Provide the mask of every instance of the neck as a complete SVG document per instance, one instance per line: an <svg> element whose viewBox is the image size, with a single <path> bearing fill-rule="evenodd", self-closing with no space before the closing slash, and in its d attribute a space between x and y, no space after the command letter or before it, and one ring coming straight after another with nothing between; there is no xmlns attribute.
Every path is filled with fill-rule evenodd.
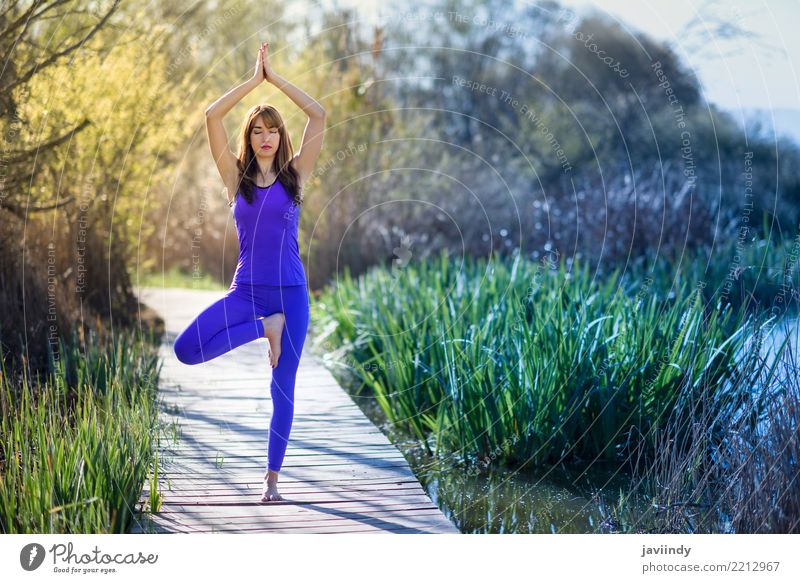
<svg viewBox="0 0 800 583"><path fill-rule="evenodd" d="M268 159L270 160L263 161L257 158L256 160L260 174L265 177L269 175L272 165L272 158Z"/></svg>

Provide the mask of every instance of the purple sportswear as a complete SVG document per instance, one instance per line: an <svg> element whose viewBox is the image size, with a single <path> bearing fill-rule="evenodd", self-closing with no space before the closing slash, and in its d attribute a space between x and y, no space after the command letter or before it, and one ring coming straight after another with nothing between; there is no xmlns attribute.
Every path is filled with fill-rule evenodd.
<svg viewBox="0 0 800 583"><path fill-rule="evenodd" d="M305 275L298 248L299 208L294 206L288 192L277 178L271 186L254 188L253 202L249 204L239 192L232 207L240 244L239 261L230 287L225 296L207 307L176 337L173 349L179 361L191 365L208 361L244 344L264 337L262 318L281 311L285 317L278 365L272 372L270 391L273 405L268 448L268 469L276 471L281 469L293 421L295 381L309 323L309 302ZM268 363L266 351L263 359Z"/></svg>

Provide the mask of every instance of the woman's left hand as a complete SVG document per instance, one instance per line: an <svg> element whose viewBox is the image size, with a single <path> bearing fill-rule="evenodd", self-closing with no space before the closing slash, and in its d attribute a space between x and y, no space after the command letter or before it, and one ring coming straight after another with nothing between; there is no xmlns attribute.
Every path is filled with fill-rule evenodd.
<svg viewBox="0 0 800 583"><path fill-rule="evenodd" d="M272 82L274 78L274 74L269 62L268 54L269 46L269 42L267 42L263 53L263 64L264 74L267 82Z"/></svg>

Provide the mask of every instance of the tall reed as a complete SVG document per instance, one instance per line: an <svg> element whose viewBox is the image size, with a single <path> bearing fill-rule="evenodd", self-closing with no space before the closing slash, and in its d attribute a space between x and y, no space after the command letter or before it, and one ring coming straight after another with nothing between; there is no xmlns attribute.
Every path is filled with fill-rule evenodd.
<svg viewBox="0 0 800 583"><path fill-rule="evenodd" d="M533 264L518 257L511 262L475 259L453 260L443 255L399 270L375 269L354 281L347 271L314 304L315 350L332 350L331 363L355 374L394 426L417 437L430 450L472 460L490 457L510 465L547 464L565 460L625 460L634 449L648 444L642 437L663 424L666 414L677 409L692 415L693 397L703 386L715 387L715 407L737 409L748 397L746 385L731 381L755 375L754 349L745 342L754 328L754 318L741 309L734 312L729 304L705 305L701 288L686 279L671 290L661 282L648 285L643 274L614 273L598 282L585 265L562 258Z"/></svg>
<svg viewBox="0 0 800 583"><path fill-rule="evenodd" d="M700 395L697 412L691 419L675 411L663 426L649 435L654 456L635 456L632 487L609 515L605 522L624 532L759 533L785 534L800 532L800 424L800 372L797 361L797 337L787 330L782 342L775 346L775 357L769 366L760 367L756 378L738 377L735 382L747 385L752 396L739 410L728 410L709 405L714 393L707 390ZM633 507L647 509L643 512L631 513ZM690 433L695 439L685 439Z"/></svg>
<svg viewBox="0 0 800 583"><path fill-rule="evenodd" d="M69 342L60 341L57 356L51 352L50 369L43 380L39 374L35 380L24 370L19 382L12 381L4 367L2 382L2 468L0 474L0 530L5 533L121 533L127 530L150 466L158 411L156 397L159 366L157 338L142 338L136 331L121 331L114 335L90 333L84 344L73 333Z"/></svg>

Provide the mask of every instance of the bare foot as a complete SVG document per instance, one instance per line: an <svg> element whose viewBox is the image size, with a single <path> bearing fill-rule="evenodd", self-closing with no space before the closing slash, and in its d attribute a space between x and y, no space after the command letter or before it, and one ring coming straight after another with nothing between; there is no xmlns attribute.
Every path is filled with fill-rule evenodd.
<svg viewBox="0 0 800 583"><path fill-rule="evenodd" d="M264 482L262 490L261 502L277 501L284 500L277 490L278 473L268 469L267 475L264 476Z"/></svg>
<svg viewBox="0 0 800 583"><path fill-rule="evenodd" d="M281 338L285 321L285 317L283 313L276 313L262 319L264 330L264 337L268 339L269 343L271 365L273 369L277 366L281 351Z"/></svg>

